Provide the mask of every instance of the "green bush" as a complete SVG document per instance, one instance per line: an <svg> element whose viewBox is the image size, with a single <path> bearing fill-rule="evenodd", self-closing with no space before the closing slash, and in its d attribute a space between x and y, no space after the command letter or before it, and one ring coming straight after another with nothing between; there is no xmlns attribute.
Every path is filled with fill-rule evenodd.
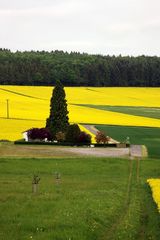
<svg viewBox="0 0 160 240"><path fill-rule="evenodd" d="M75 143L75 144L78 143L79 139L79 136L81 132L79 127L78 124L71 124L73 125L69 125L66 135L66 142Z"/></svg>

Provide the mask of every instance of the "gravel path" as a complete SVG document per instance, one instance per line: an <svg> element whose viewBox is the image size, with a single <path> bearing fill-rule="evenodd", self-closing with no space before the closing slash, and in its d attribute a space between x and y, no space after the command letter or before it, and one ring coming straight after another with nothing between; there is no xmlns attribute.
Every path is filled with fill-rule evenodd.
<svg viewBox="0 0 160 240"><path fill-rule="evenodd" d="M83 125L85 128L95 135L96 135L96 134L99 130L94 127L96 126L92 125L85 125L87 124ZM112 138L110 138L109 143L120 143L118 141Z"/></svg>
<svg viewBox="0 0 160 240"><path fill-rule="evenodd" d="M124 157L129 156L129 148L102 148L104 147L99 148L85 147L87 148L77 147L73 147L72 148L68 148L66 149L67 153L68 151L72 153L75 153L79 155L89 156L102 157Z"/></svg>
<svg viewBox="0 0 160 240"><path fill-rule="evenodd" d="M130 148L130 153L131 157L141 157L139 158L143 157L142 145L131 145Z"/></svg>
<svg viewBox="0 0 160 240"><path fill-rule="evenodd" d="M4 145L0 145L0 157L7 157L11 156L18 157L79 157L83 156L98 157L127 157L136 158L147 157L147 155L144 155L144 146L140 145L133 145L129 148L104 147L92 147L93 145L89 147L70 147L60 146L28 145L22 145L6 144L2 144Z"/></svg>

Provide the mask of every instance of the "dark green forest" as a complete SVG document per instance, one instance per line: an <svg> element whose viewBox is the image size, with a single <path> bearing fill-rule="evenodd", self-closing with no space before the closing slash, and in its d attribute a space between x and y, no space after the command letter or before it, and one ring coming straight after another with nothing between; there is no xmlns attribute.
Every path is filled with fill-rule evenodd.
<svg viewBox="0 0 160 240"><path fill-rule="evenodd" d="M160 86L160 57L140 56L136 57L124 56L126 57L118 56L91 55L86 53L73 52L69 53L57 50L49 52L43 51L38 51L12 52L7 49L0 49L0 84L5 85L40 85L49 86L55 84L56 80L60 80L64 86L133 86L156 87Z"/></svg>

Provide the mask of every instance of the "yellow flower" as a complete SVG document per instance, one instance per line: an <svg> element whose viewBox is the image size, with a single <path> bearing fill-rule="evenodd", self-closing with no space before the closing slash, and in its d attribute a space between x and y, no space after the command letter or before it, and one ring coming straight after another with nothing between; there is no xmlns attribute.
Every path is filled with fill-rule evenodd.
<svg viewBox="0 0 160 240"><path fill-rule="evenodd" d="M150 186L152 191L152 195L154 200L157 205L158 210L160 213L160 179L148 179L147 182Z"/></svg>
<svg viewBox="0 0 160 240"><path fill-rule="evenodd" d="M156 107L160 107L160 88L125 88L121 87L109 88L104 87L99 88L89 87L66 87L65 89L69 112L69 117L70 123L75 123L103 124L119 125L132 126L137 126L160 127L160 119L149 118L109 111L108 111L75 105L78 104L108 105L115 106L133 106ZM26 129L34 127L44 127L46 119L49 115L50 104L50 100L53 88L51 87L15 86L0 86L0 94L1 98L0 105L0 124L1 128L0 135L0 139L16 140L17 139L22 138L21 132L25 131ZM7 115L7 98L9 105L9 119L6 119Z"/></svg>
<svg viewBox="0 0 160 240"><path fill-rule="evenodd" d="M92 143L96 143L95 139L95 135L90 131L80 124L79 123L80 130L86 132L86 133L91 135L91 141Z"/></svg>

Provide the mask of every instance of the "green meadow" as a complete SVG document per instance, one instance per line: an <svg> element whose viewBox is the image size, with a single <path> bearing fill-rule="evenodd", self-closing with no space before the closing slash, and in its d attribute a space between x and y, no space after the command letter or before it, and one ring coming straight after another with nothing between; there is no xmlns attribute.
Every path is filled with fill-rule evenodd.
<svg viewBox="0 0 160 240"><path fill-rule="evenodd" d="M112 240L116 240L120 239L127 240L134 239L138 240L147 239L159 240L160 232L159 224L160 222L160 217L155 204L152 199L151 192L146 182L147 179L153 177L159 177L160 169L160 161L152 159L142 160L95 158L68 158L64 159L60 158L48 159L26 158L9 158L0 158L0 240L24 240L28 239L41 240L103 240L107 239ZM34 173L39 175L41 179L39 184L38 193L32 193L32 179ZM61 175L60 179L57 183L55 176L56 171Z"/></svg>

